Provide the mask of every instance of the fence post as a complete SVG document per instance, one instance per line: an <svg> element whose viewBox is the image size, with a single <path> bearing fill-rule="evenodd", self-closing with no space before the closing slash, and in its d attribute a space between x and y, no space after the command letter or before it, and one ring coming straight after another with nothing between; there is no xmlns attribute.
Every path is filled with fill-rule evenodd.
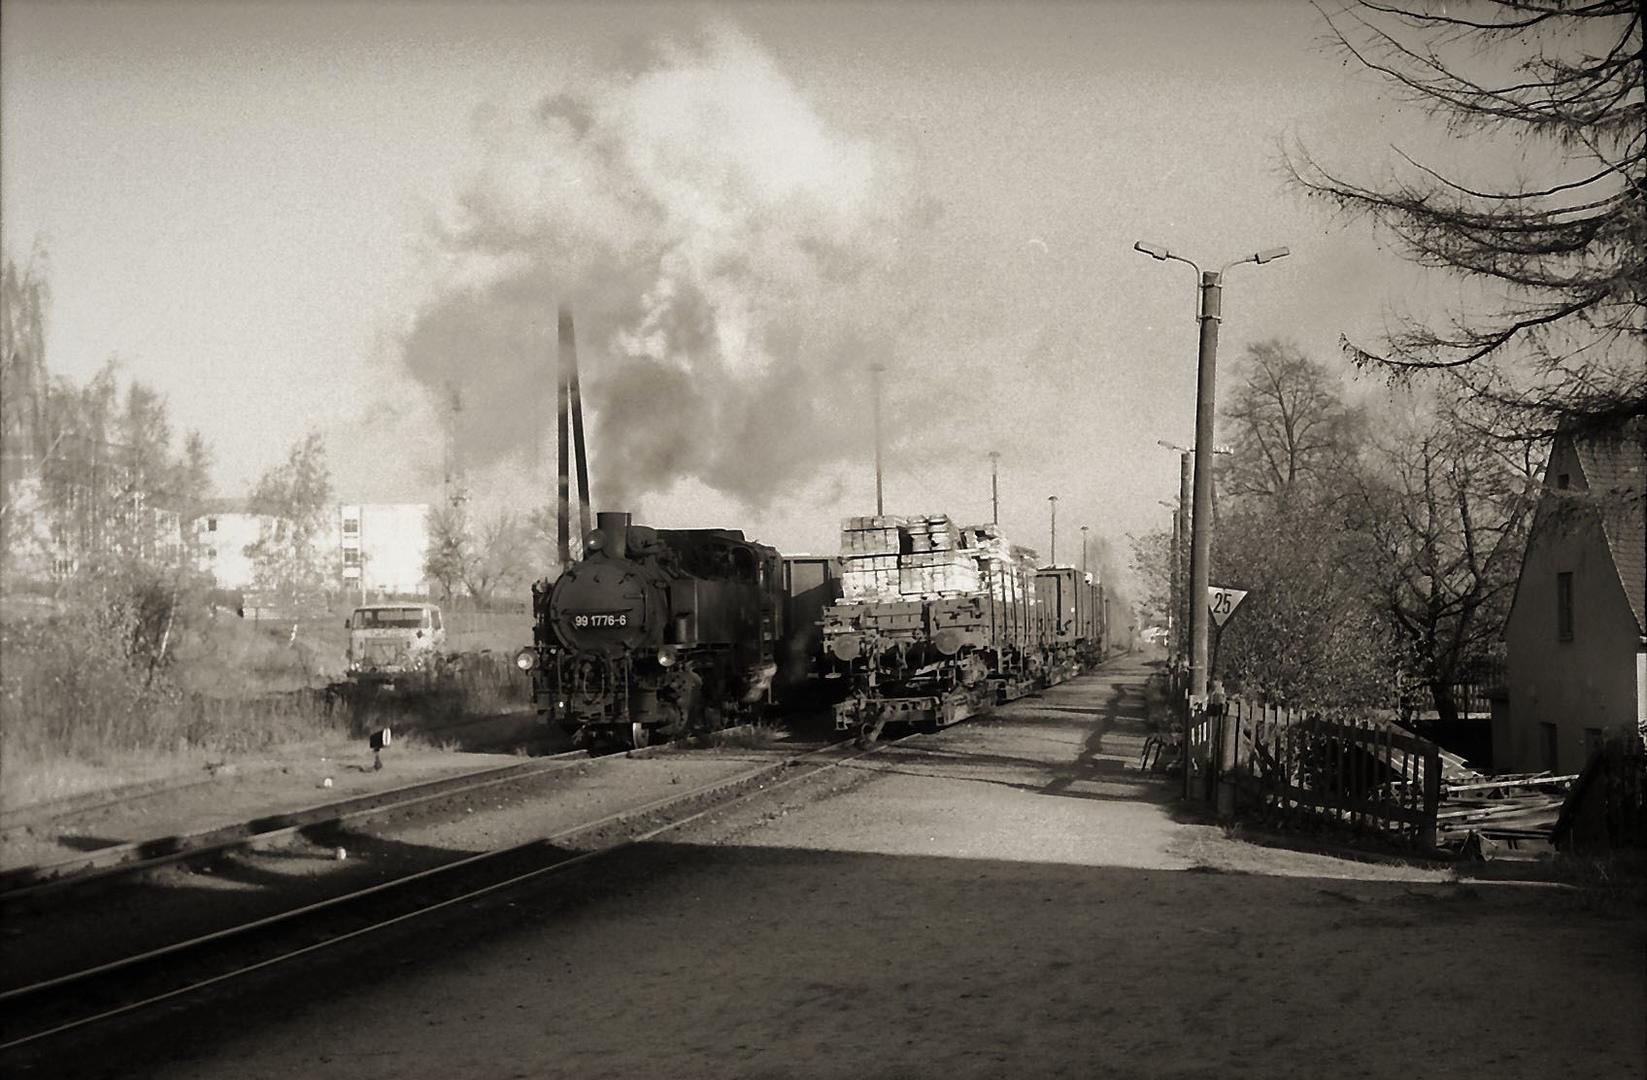
<svg viewBox="0 0 1647 1080"><path fill-rule="evenodd" d="M1193 731L1191 713L1188 705L1175 696L1175 707L1181 708L1183 735L1181 757L1183 768L1183 796L1186 801L1193 799L1194 748L1192 739ZM1176 688L1176 677L1174 677L1174 685Z"/></svg>
<svg viewBox="0 0 1647 1080"><path fill-rule="evenodd" d="M1239 720L1238 703L1224 702L1220 686L1209 698L1209 714L1214 707L1219 710L1218 725L1218 741L1213 750L1217 764L1215 772L1217 780L1217 816L1226 821L1234 819L1236 808L1236 776L1239 746Z"/></svg>
<svg viewBox="0 0 1647 1080"><path fill-rule="evenodd" d="M1437 817L1440 794L1441 777L1439 747L1429 743L1424 755L1423 817L1420 834L1420 845L1427 850L1437 847Z"/></svg>

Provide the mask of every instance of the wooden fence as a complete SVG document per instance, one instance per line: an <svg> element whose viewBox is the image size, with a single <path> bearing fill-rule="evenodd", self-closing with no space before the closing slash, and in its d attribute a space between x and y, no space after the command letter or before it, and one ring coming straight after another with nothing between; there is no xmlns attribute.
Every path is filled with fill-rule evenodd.
<svg viewBox="0 0 1647 1080"><path fill-rule="evenodd" d="M1226 799L1236 813L1260 811L1402 839L1426 848L1435 846L1436 816L1441 789L1441 755L1438 746L1387 723L1328 720L1316 714L1253 704L1237 699L1229 702L1223 715L1196 714L1185 727L1185 797L1210 802L1217 797L1220 785L1226 785ZM1219 769L1220 749L1234 739L1234 768L1223 773Z"/></svg>

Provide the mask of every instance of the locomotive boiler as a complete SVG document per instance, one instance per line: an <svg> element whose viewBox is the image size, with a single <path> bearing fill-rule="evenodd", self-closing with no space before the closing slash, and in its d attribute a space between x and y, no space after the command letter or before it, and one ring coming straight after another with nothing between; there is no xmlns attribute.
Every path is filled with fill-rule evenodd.
<svg viewBox="0 0 1647 1080"><path fill-rule="evenodd" d="M534 640L516 659L530 673L535 710L546 722L559 726L584 745L644 747L651 742L755 719L769 700L784 612L782 560L775 549L747 540L740 530L657 530L631 524L627 513L602 512L586 540L584 558L567 566L557 579L533 586Z"/></svg>

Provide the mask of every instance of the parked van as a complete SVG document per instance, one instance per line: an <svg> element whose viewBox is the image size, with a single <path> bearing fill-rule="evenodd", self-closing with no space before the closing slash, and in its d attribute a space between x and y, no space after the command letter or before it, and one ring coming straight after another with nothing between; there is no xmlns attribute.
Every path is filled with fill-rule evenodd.
<svg viewBox="0 0 1647 1080"><path fill-rule="evenodd" d="M346 625L349 631L347 673L350 681L388 683L416 677L429 678L438 672L446 657L446 637L440 608L431 603L365 605L354 609Z"/></svg>

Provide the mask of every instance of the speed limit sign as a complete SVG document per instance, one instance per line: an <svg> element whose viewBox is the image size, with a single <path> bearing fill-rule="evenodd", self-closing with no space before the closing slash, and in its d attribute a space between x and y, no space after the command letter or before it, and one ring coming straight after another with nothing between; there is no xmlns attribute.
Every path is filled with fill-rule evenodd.
<svg viewBox="0 0 1647 1080"><path fill-rule="evenodd" d="M1208 600L1210 612L1216 625L1222 627L1226 621L1247 594L1247 590L1230 589L1208 586Z"/></svg>

